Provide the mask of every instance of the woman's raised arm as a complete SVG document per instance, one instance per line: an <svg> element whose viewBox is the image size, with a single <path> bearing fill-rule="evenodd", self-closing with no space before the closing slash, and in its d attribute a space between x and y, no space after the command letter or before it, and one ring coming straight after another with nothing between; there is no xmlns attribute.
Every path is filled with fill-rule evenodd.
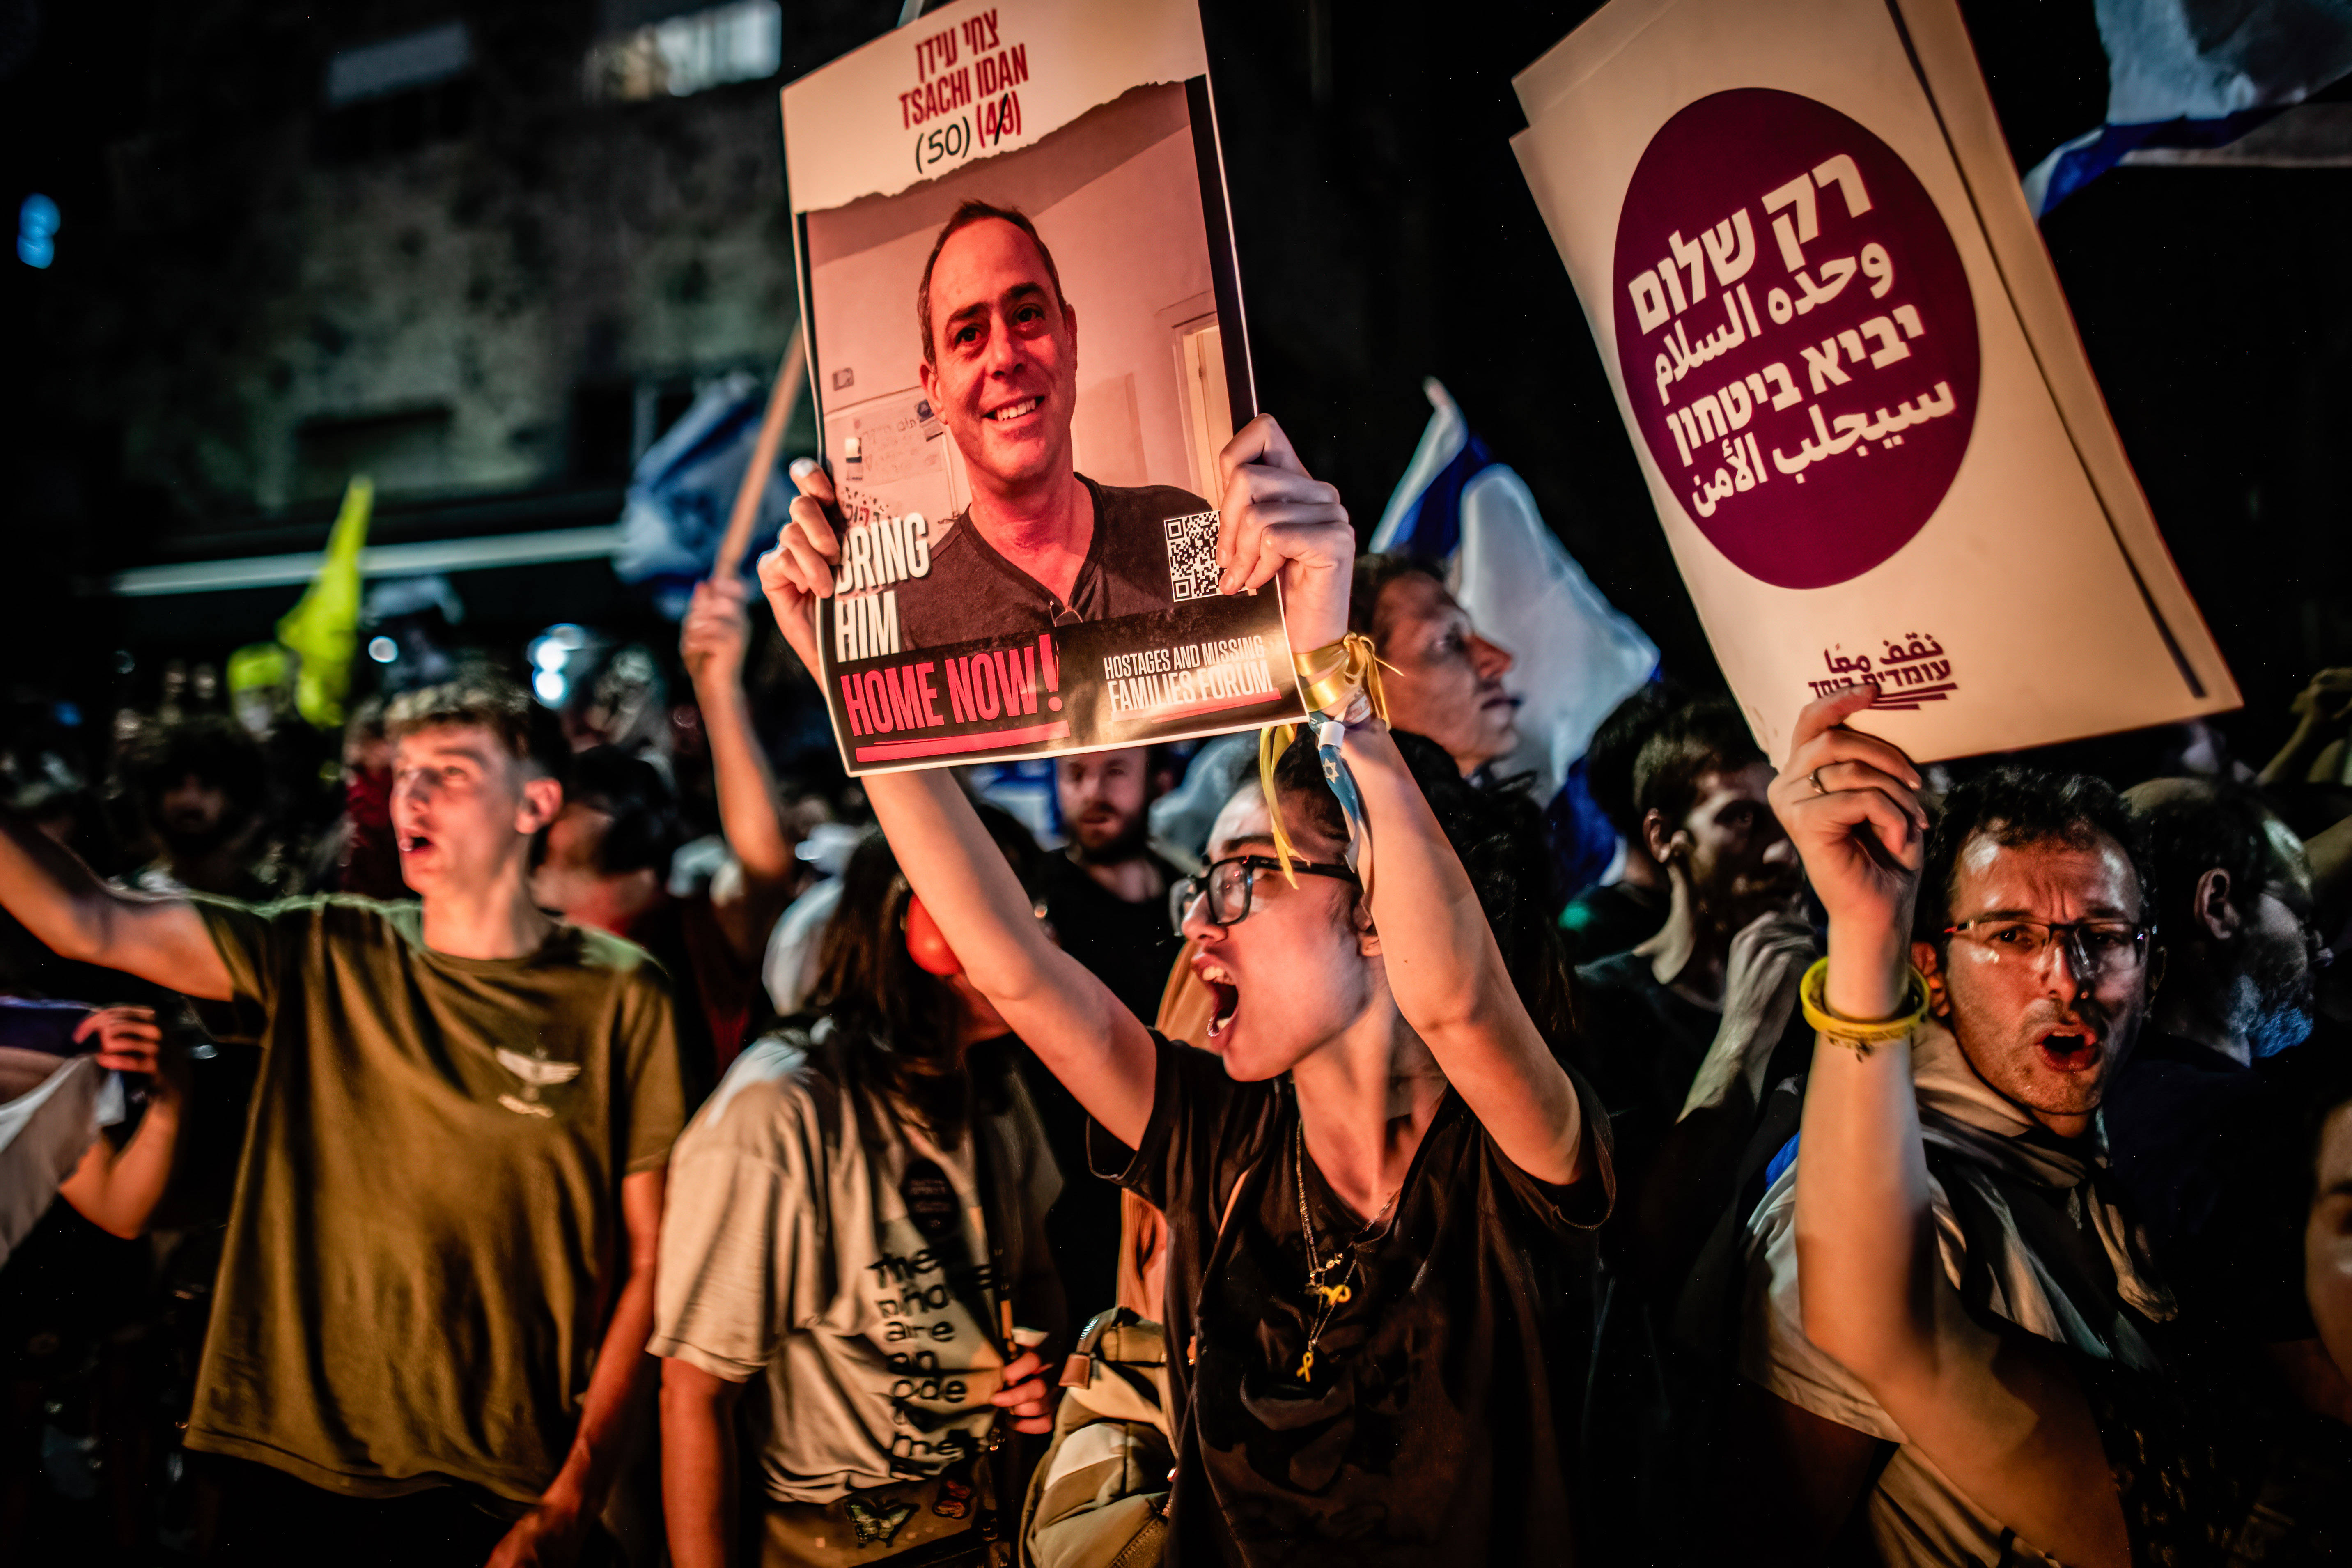
<svg viewBox="0 0 2352 1568"><path fill-rule="evenodd" d="M1372 913L1391 991L1402 1015L1435 1055L1448 1079L1508 1159L1532 1176L1561 1185L1591 1170L1591 1147L1573 1086L1522 1006L1475 891L1385 725L1374 720L1349 730L1342 748L1363 799L1372 846ZM1311 479L1275 422L1263 416L1244 428L1221 456L1227 479L1220 562L1230 566L1226 591L1254 586L1281 571L1286 624L1295 654L1325 647L1345 635L1355 542L1336 491Z"/></svg>
<svg viewBox="0 0 2352 1568"><path fill-rule="evenodd" d="M1575 1087L1522 1004L1475 889L1386 726L1377 721L1350 729L1342 748L1362 796L1372 847L1371 911L1390 989L1402 1016L1433 1053L1452 1085L1507 1158L1537 1180L1565 1186L1594 1170L1590 1132Z"/></svg>
<svg viewBox="0 0 2352 1568"><path fill-rule="evenodd" d="M973 985L1105 1129L1131 1146L1141 1140L1155 1093L1156 1062L1149 1032L1095 976L1048 941L1024 890L956 782L942 769L866 776L864 786L910 885L935 920ZM784 637L812 674L822 679L814 620L816 599L832 595L839 538L828 510L835 499L830 481L818 466L804 460L792 469L801 490L776 545L759 563L760 580Z"/></svg>

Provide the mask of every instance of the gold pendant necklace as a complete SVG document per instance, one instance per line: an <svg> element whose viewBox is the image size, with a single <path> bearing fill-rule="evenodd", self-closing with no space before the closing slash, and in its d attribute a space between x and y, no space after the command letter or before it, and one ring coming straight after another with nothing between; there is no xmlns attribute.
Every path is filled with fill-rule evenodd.
<svg viewBox="0 0 2352 1568"><path fill-rule="evenodd" d="M1307 1294L1320 1300L1320 1310L1310 1328L1304 1352L1296 1374L1301 1382L1311 1382L1316 1346L1339 1305L1351 1300L1351 1283L1360 1259L1352 1246L1344 1246L1348 1268L1334 1285L1325 1283L1325 1275L1339 1268L1340 1256L1336 1252L1328 1261L1321 1258L1304 1185L1303 1121L1295 1127L1295 1174L1300 1218L1308 1258ZM1376 1226L1395 1203L1402 1185L1391 1194L1365 1231Z"/></svg>

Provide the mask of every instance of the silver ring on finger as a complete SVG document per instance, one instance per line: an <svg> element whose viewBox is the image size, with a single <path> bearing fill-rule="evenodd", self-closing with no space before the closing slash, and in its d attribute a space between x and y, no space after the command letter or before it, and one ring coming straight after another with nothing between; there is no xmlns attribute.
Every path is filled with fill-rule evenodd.
<svg viewBox="0 0 2352 1568"><path fill-rule="evenodd" d="M1809 773L1809 779L1816 795L1823 795L1830 793L1820 777L1821 767L1817 766Z"/></svg>

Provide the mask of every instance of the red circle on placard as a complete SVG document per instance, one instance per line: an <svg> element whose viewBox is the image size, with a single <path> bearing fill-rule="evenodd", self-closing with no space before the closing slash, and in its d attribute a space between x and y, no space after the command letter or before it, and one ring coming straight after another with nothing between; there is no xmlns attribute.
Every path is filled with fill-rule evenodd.
<svg viewBox="0 0 2352 1568"><path fill-rule="evenodd" d="M1818 588L1847 581L1888 560L1917 533L1946 496L1970 440L1980 384L1980 352L1971 289L1949 230L1917 177L1891 148L1855 121L1813 100L1772 89L1718 92L1685 107L1657 132L1636 166L1620 216L1614 262L1616 339L1627 396L1652 457L1696 528L1742 572L1777 587Z"/></svg>

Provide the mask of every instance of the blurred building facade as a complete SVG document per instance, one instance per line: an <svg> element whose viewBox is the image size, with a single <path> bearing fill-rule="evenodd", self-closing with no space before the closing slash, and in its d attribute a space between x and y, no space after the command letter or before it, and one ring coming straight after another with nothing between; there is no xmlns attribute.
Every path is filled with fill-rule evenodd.
<svg viewBox="0 0 2352 1568"><path fill-rule="evenodd" d="M184 565L317 549L351 474L375 479L375 544L549 532L612 524L633 462L710 379L740 368L771 379L798 314L775 100L778 83L873 34L872 5L794 0L790 23L775 0L551 0L499 5L393 0L317 8L274 0L230 0L203 6L38 7L42 61L77 60L107 100L58 105L93 142L62 171L58 265L8 281L26 300L46 372L0 437L24 465L57 469L31 510L66 526L105 519L106 548L66 536L48 549L61 574L90 591L124 568ZM260 637L293 591L268 586L147 599L130 637ZM529 565L504 582L459 581L481 603L532 597ZM596 587L583 615L613 595L580 562L549 568Z"/></svg>
<svg viewBox="0 0 2352 1568"><path fill-rule="evenodd" d="M117 230L181 250L181 266L142 271L157 287L120 296L121 315L92 334L91 394L113 398L126 479L171 492L194 521L221 531L334 499L352 471L372 472L386 502L613 484L699 378L746 363L771 373L797 312L772 95L782 18L772 0L720 8L768 18L765 69L676 99L656 79L621 98L590 62L666 8L611 0L598 15L578 5L502 8L497 16L451 18L440 6L338 6L333 26L302 29L265 73L268 5L166 13L157 38L152 123L106 148Z"/></svg>

